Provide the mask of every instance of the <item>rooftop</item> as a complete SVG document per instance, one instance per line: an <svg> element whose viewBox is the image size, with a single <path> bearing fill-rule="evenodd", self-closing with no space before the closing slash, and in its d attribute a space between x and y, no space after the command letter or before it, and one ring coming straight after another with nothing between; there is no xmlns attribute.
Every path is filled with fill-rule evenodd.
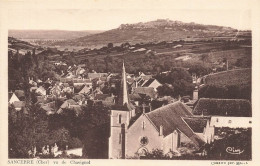
<svg viewBox="0 0 260 166"><path fill-rule="evenodd" d="M222 116L241 117L251 117L252 115L252 111L251 104L248 100L242 99L223 99L205 98L200 98L193 111L193 114L196 115L202 115L202 114L206 116Z"/></svg>
<svg viewBox="0 0 260 166"><path fill-rule="evenodd" d="M166 136L172 133L174 130L178 130L185 134L186 136L192 140L195 144L199 146L203 144L205 142L204 141L200 139L184 121L181 117L192 117L191 109L187 106L179 101L166 105L146 114L148 117L153 123L159 132L160 126L163 126L163 135Z"/></svg>

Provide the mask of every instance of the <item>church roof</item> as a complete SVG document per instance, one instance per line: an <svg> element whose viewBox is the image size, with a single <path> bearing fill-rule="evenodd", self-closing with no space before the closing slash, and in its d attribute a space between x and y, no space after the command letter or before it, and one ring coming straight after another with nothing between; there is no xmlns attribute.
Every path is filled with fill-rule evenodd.
<svg viewBox="0 0 260 166"><path fill-rule="evenodd" d="M170 134L175 130L179 130L180 131L193 141L195 144L199 146L203 144L204 142L202 139L197 136L182 118L183 117L188 117L193 116L189 107L179 101L176 102L162 107L161 107L153 111L146 114L148 117L150 119L157 129L159 132L160 126L163 126L163 135L166 136Z"/></svg>
<svg viewBox="0 0 260 166"><path fill-rule="evenodd" d="M222 99L204 98L200 98L193 111L193 114L196 115L203 115L201 114L208 116L222 116L241 117L250 117L252 116L252 112L251 105L249 101L244 99Z"/></svg>

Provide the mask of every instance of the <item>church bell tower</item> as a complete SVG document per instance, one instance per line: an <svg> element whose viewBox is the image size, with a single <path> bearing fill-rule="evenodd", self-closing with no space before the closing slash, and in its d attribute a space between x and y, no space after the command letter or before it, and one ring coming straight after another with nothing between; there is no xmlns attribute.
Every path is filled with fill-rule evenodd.
<svg viewBox="0 0 260 166"><path fill-rule="evenodd" d="M109 158L116 158L120 159L121 158L125 158L125 134L128 126L132 117L135 116L135 110L132 104L129 102L127 85L125 67L123 61L122 74L121 85L120 89L120 93L118 97L118 101L115 106L111 111L110 118L110 127L109 148Z"/></svg>

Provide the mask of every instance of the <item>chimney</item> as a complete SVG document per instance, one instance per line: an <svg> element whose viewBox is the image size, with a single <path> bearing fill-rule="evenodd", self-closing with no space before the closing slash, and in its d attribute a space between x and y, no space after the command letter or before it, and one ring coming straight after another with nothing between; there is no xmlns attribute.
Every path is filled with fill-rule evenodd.
<svg viewBox="0 0 260 166"><path fill-rule="evenodd" d="M198 89L196 85L194 92L193 90L193 100L198 100Z"/></svg>
<svg viewBox="0 0 260 166"><path fill-rule="evenodd" d="M162 136L163 136L163 126L162 125L160 126L159 135Z"/></svg>
<svg viewBox="0 0 260 166"><path fill-rule="evenodd" d="M145 114L145 104L142 104L143 108L143 114Z"/></svg>
<svg viewBox="0 0 260 166"><path fill-rule="evenodd" d="M150 112L152 111L152 107L150 102L149 104Z"/></svg>

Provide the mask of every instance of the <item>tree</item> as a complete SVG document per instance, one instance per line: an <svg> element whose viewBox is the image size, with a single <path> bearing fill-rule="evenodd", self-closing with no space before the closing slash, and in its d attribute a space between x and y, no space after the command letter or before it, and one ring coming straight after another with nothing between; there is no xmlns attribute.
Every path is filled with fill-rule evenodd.
<svg viewBox="0 0 260 166"><path fill-rule="evenodd" d="M113 43L108 43L108 46L106 46L110 49L113 48Z"/></svg>
<svg viewBox="0 0 260 166"><path fill-rule="evenodd" d="M201 59L203 62L203 66L205 63L206 62L207 62L209 58L208 54L203 54L201 55Z"/></svg>
<svg viewBox="0 0 260 166"><path fill-rule="evenodd" d="M164 74L159 74L154 77L160 82L163 83L171 84L173 86L174 92L173 90L173 95L174 97L178 97L179 95L183 96L184 95L190 95L192 92L194 88L194 86L192 83L192 78L188 71L182 68L173 68L170 73Z"/></svg>
<svg viewBox="0 0 260 166"><path fill-rule="evenodd" d="M106 72L109 72L108 66L109 68L109 63L112 63L113 60L111 56L107 55L104 59L106 66Z"/></svg>
<svg viewBox="0 0 260 166"><path fill-rule="evenodd" d="M163 85L158 87L157 89L159 97L160 96L173 96L174 94L174 89L172 85L167 84L163 84Z"/></svg>

